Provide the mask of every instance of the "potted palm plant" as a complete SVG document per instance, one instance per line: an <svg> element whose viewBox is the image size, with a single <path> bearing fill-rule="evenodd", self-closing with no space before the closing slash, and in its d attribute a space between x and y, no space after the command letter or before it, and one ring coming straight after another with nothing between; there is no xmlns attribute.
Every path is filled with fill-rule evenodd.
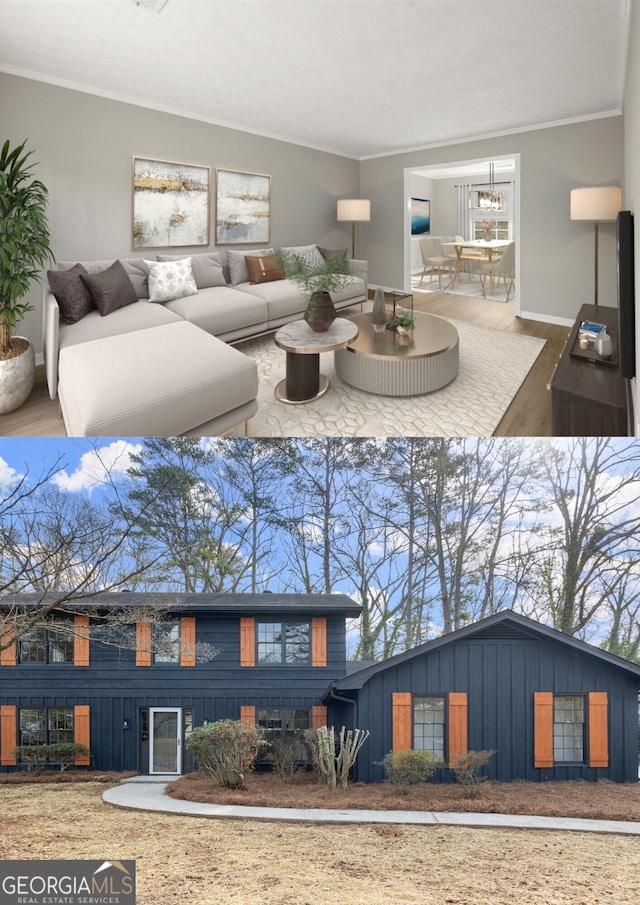
<svg viewBox="0 0 640 905"><path fill-rule="evenodd" d="M307 306L303 317L315 332L326 332L337 316L330 293L344 287L352 273L348 260L340 255L332 253L323 259L318 251L318 258L312 259L292 253L282 254L283 269L286 277L300 286L307 301Z"/></svg>
<svg viewBox="0 0 640 905"><path fill-rule="evenodd" d="M25 151L26 141L12 149L7 139L0 150L0 413L7 413L17 408L25 401L32 389L35 370L35 354L32 344L24 337L14 335L15 328L33 306L25 302L24 298L32 281L41 277L41 271L51 254L47 214L48 191L42 183L33 177L32 167L27 162L33 151Z"/></svg>

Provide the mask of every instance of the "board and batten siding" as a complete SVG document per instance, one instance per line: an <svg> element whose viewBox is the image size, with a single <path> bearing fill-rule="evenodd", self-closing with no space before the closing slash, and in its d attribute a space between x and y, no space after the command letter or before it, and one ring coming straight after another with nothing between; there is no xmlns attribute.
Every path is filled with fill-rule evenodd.
<svg viewBox="0 0 640 905"><path fill-rule="evenodd" d="M490 778L505 781L523 779L531 781L593 779L607 778L620 782L637 780L637 682L620 669L564 645L522 635L508 638L479 637L461 640L390 666L374 674L357 692L347 692L354 700L354 707L343 703L340 714L348 725L370 730L371 735L357 762L357 778L362 781L382 781L383 769L377 764L403 738L403 745L410 744L408 724L412 695L446 695L448 702L447 746L451 748L452 693L467 695L468 750L492 750L496 752L485 771ZM585 695L587 713L584 764L553 764L552 700L554 694ZM547 724L552 730L545 735L535 731L541 707L547 707ZM400 711L394 716L394 695L404 710L404 729L399 725ZM439 770L434 781L449 781L453 776L446 770ZM448 749L448 763L453 760Z"/></svg>
<svg viewBox="0 0 640 905"><path fill-rule="evenodd" d="M51 664L15 664L15 653L4 657L9 663L0 670L0 706L12 709L0 711L0 744L2 748L0 770L13 768L9 752L16 744L16 708L35 706L86 707L88 711L76 710L76 719L85 737L89 737L93 764L97 769L126 770L139 769L139 714L144 707L175 707L192 709L194 726L221 719L239 719L251 708L272 707L309 708L314 726L327 723L326 706L320 702L328 684L346 673L345 617L334 613L323 616L296 614L313 622L316 635L312 663L241 666L242 631L240 617L229 614L182 616L181 635L185 648L181 654L181 664L152 663L149 624L139 624L136 649L120 650L87 640L87 626L82 622L76 628L77 648L74 654L77 663L89 663L81 667L73 663ZM194 663L194 644L202 642L217 651L210 661Z"/></svg>

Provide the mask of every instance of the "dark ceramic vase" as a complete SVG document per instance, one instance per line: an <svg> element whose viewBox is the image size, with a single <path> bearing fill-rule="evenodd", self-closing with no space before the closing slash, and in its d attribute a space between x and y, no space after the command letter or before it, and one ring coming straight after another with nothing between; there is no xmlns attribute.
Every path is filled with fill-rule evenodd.
<svg viewBox="0 0 640 905"><path fill-rule="evenodd" d="M330 295L328 292L317 292L312 294L308 305L304 315L304 319L314 332L326 332L337 317L337 313Z"/></svg>

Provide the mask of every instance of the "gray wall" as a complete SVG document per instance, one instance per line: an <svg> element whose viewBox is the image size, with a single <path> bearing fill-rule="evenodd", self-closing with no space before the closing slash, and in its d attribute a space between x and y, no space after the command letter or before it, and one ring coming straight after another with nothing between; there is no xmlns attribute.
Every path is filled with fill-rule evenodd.
<svg viewBox="0 0 640 905"><path fill-rule="evenodd" d="M354 160L173 115L0 73L0 117L3 138L17 144L26 138L38 164L36 171L49 190L52 248L58 260L104 259L131 256L131 172L133 155L211 166L211 247L215 242L215 167L271 175L271 242L275 245L319 243L330 247L351 246L351 225L336 223L336 198L358 196L358 163ZM21 324L18 332L27 336L41 353L41 286L34 286L27 299L36 307Z"/></svg>
<svg viewBox="0 0 640 905"><path fill-rule="evenodd" d="M640 59L640 16L637 5L631 8L630 42L628 52L628 64L624 104L624 150L625 154L623 206L635 214L636 305L636 377L632 383L634 399L635 425L635 434L640 437L640 394L638 390L638 379L640 375L640 224L638 214L640 210Z"/></svg>
<svg viewBox="0 0 640 905"><path fill-rule="evenodd" d="M369 277L372 284L404 286L404 170L410 167L520 154L521 272L520 298L523 316L559 323L572 323L581 304L593 302L593 228L591 224L571 222L569 218L569 198L571 187L623 183L623 120L620 115L596 120L365 160L360 162L360 185L362 196L371 198L372 216L363 244L363 256L369 260ZM615 223L600 226L600 303L616 306Z"/></svg>

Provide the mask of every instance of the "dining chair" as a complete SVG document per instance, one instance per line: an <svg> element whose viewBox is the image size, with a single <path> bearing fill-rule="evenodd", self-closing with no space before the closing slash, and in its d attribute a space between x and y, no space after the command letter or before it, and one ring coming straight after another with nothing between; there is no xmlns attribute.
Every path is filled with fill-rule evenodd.
<svg viewBox="0 0 640 905"><path fill-rule="evenodd" d="M487 276L489 276L491 281L491 291L493 292L493 282L495 277L498 276L498 283L502 275L507 293L505 301L508 301L510 293L514 286L515 276L515 242L511 242L506 247L501 257L481 265L480 270L483 295L486 299L485 285Z"/></svg>
<svg viewBox="0 0 640 905"><path fill-rule="evenodd" d="M442 288L441 281L443 272L448 272L451 279L452 273L452 269L455 263L450 257L442 253L442 249L437 247L435 241L430 237L421 237L419 241L421 254L423 263L423 269L418 286L422 284L427 268L430 268L430 282L432 281L434 269L438 272L439 284L439 288Z"/></svg>

